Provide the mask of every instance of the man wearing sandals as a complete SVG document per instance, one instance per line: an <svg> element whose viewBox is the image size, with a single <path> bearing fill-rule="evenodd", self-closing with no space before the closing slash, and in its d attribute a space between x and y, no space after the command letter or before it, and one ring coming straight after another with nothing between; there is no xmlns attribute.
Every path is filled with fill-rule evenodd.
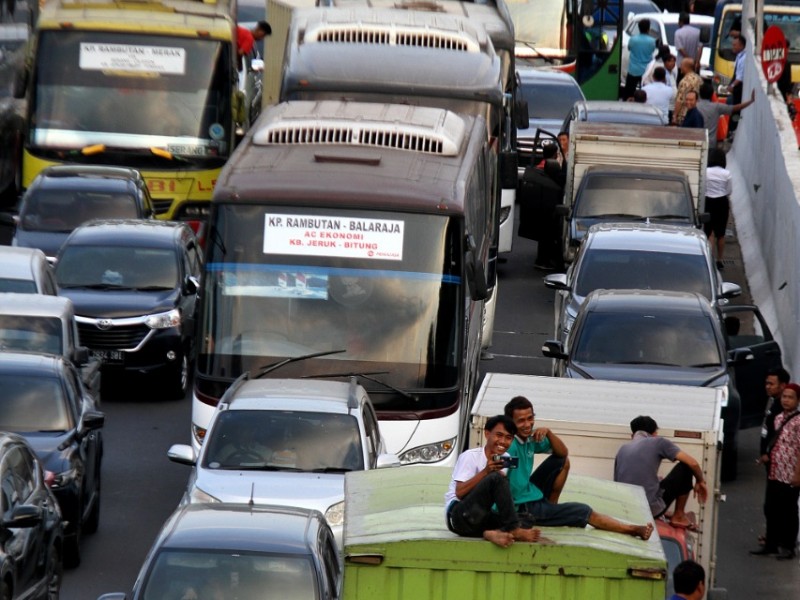
<svg viewBox="0 0 800 600"><path fill-rule="evenodd" d="M631 421L632 440L620 447L615 460L614 481L643 486L654 517L662 517L674 501L675 507L669 522L673 527L691 527L691 522L685 511L690 491L694 493L700 503L705 503L708 492L701 467L693 457L684 452L673 442L657 435L658 428L655 420L648 416L639 416ZM677 463L666 477L659 481L658 470L663 458Z"/></svg>

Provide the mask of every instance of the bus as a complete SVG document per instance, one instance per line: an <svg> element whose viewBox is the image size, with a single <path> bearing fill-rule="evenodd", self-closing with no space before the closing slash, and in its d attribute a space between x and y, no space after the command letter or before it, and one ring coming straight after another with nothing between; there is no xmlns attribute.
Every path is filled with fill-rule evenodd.
<svg viewBox="0 0 800 600"><path fill-rule="evenodd" d="M243 122L244 100L237 87L236 38L230 0L50 0L42 7L36 33L34 57L28 89L28 137L23 155L23 187L27 188L41 169L54 164L99 164L127 166L141 170L153 197L159 218L198 221L206 216L214 182L235 145L235 123Z"/></svg>
<svg viewBox="0 0 800 600"><path fill-rule="evenodd" d="M622 33L625 23L623 0L507 0L516 33L516 55L519 62L536 66L551 66L569 72L577 79L587 99L592 100L616 100L619 96L621 62L622 58Z"/></svg>
<svg viewBox="0 0 800 600"><path fill-rule="evenodd" d="M389 452L398 455L403 464L421 463L452 466L466 439L470 408L479 374L482 305L486 295L492 234L491 201L495 163L483 118L430 107L328 100L286 102L266 109L223 169L212 199L200 311L191 440L198 449L215 406L233 380L247 371L250 377L357 377L372 399Z"/></svg>
<svg viewBox="0 0 800 600"><path fill-rule="evenodd" d="M736 23L742 26L742 3L727 0L716 5L715 22L711 43L711 66L719 95L727 95L727 85L733 80L735 55L732 48L731 27ZM778 84L784 88L784 82L789 85L783 91L789 91L794 84L800 83L800 2L788 0L784 2L774 0L765 4L763 8L764 23L763 30L773 25L780 27L788 43L787 70L787 78ZM752 51L754 40L750 39L747 47ZM750 24L755 29L752 18Z"/></svg>

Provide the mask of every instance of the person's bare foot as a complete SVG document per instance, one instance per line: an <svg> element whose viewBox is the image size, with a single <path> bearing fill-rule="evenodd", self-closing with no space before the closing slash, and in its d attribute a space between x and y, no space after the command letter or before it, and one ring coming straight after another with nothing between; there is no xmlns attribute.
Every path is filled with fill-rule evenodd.
<svg viewBox="0 0 800 600"><path fill-rule="evenodd" d="M643 526L639 526L635 527L635 531L634 536L639 537L643 540L648 540L651 536L653 532L653 524L649 523Z"/></svg>
<svg viewBox="0 0 800 600"><path fill-rule="evenodd" d="M484 539L504 548L508 547L513 544L514 538L511 533L498 530L488 530L483 533Z"/></svg>
<svg viewBox="0 0 800 600"><path fill-rule="evenodd" d="M513 530L512 530L511 534L515 540L526 542L538 542L540 535L540 530L535 528L518 528Z"/></svg>

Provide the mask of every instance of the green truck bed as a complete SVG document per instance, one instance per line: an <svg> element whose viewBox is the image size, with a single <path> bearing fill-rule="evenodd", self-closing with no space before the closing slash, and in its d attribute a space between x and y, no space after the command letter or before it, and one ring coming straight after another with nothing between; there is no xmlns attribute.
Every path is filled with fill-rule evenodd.
<svg viewBox="0 0 800 600"><path fill-rule="evenodd" d="M598 531L591 528L542 528L543 533L552 543L517 543L505 550L480 539L460 538L447 530L444 519L444 496L451 474L450 468L404 467L395 469L347 473L344 553L345 559L344 599L428 599L457 600L489 598L582 599L664 599L665 593L666 561L656 533L647 542L620 534ZM570 476L561 501L581 501L590 504L595 510L628 522L643 523L652 518L643 492L637 487L586 477Z"/></svg>

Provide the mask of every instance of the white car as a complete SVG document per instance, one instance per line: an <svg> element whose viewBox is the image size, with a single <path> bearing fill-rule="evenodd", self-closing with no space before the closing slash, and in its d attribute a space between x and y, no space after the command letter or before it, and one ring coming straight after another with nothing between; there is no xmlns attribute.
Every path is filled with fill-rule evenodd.
<svg viewBox="0 0 800 600"><path fill-rule="evenodd" d="M663 45L668 44L672 54L677 56L674 41L675 32L678 28L679 13L665 13L642 13L631 16L623 32L623 40L621 66L621 81L623 85L628 71L629 57L628 42L631 37L639 33L638 26L639 21L646 18L650 20L650 35L656 39L657 44ZM711 35L714 24L714 17L703 15L690 14L690 24L700 29L700 40L703 45L701 56L701 70L700 75L705 78L711 76L709 64L711 55L710 46Z"/></svg>
<svg viewBox="0 0 800 600"><path fill-rule="evenodd" d="M191 445L173 445L167 453L171 461L194 466L183 502L224 502L265 504L315 509L324 514L341 549L344 508L344 481L346 472L400 465L399 458L384 452L384 443L379 431L377 418L367 392L353 380L349 383L307 379L248 379L241 377L224 395L213 416L198 457Z"/></svg>

